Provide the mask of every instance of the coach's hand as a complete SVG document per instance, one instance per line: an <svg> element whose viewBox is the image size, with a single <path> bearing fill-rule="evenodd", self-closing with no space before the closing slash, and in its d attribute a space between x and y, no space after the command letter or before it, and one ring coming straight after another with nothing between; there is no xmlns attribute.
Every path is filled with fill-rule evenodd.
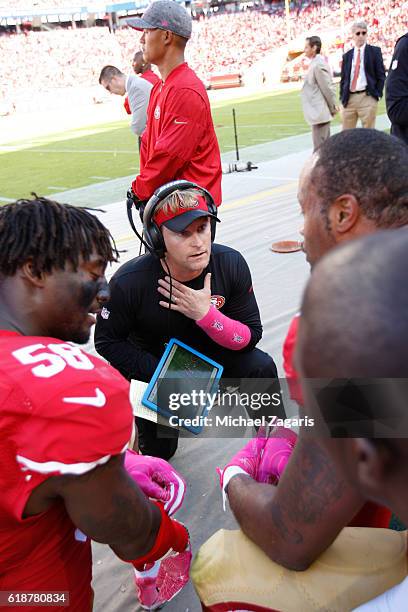
<svg viewBox="0 0 408 612"><path fill-rule="evenodd" d="M205 277L203 290L195 290L190 288L176 280L172 279L171 303L163 301L158 302L161 306L179 312L196 321L201 320L209 311L211 303L211 275L209 272ZM167 275L164 279L159 279L158 292L170 301L170 279Z"/></svg>

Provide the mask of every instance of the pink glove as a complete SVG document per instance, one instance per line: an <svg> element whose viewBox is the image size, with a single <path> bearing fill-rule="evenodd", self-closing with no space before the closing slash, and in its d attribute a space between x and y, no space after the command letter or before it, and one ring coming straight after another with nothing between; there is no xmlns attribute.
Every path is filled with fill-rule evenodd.
<svg viewBox="0 0 408 612"><path fill-rule="evenodd" d="M220 479L220 484L223 491L223 501L225 510L225 491L228 484L232 477L238 474L246 474L258 482L273 484L277 484L284 470L294 448L297 438L296 434L289 429L282 427L276 427L268 438L264 437L260 437L254 438L248 442L246 446L237 453L223 469L217 468Z"/></svg>
<svg viewBox="0 0 408 612"><path fill-rule="evenodd" d="M239 451L234 456L227 465L223 469L217 468L217 472L220 478L220 483L221 487L224 491L230 479L235 475L241 473L247 474L252 478L256 480L258 472L259 463L261 459L263 449L267 441L267 438L253 438Z"/></svg>
<svg viewBox="0 0 408 612"><path fill-rule="evenodd" d="M169 516L175 513L181 506L183 502L185 494L186 486L184 479L178 474L168 462L162 459L150 456L140 455L133 450L127 449L125 456L125 468L129 474L147 497L160 501L164 503L164 509Z"/></svg>
<svg viewBox="0 0 408 612"><path fill-rule="evenodd" d="M262 455L257 467L257 473L255 479L259 482L264 483L277 484L280 479L292 453L297 440L297 435L290 429L282 427L276 427L267 439L262 451Z"/></svg>

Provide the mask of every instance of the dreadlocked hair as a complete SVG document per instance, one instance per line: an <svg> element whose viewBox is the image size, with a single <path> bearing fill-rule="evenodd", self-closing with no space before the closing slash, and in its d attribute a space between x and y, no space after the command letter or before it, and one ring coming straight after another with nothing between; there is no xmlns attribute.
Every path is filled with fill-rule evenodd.
<svg viewBox="0 0 408 612"><path fill-rule="evenodd" d="M82 208L56 202L32 193L33 199L21 199L0 208L0 273L6 276L11 276L31 258L34 272L38 277L43 273L49 273L54 269L64 269L68 261L77 270L80 257L87 262L95 250L105 262L119 261L119 253L111 233L87 208Z"/></svg>

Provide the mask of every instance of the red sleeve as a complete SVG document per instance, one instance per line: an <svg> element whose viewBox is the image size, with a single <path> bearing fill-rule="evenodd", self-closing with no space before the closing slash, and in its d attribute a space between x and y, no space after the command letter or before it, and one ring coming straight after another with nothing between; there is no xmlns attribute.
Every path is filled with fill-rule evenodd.
<svg viewBox="0 0 408 612"><path fill-rule="evenodd" d="M146 200L161 185L174 179L186 163L191 161L205 133L207 112L206 104L199 94L188 88L177 92L177 96L173 93L167 97L166 102L165 117L160 135L155 144L153 154L145 162L141 173L132 184L133 190L141 200Z"/></svg>
<svg viewBox="0 0 408 612"><path fill-rule="evenodd" d="M291 398L296 401L299 405L303 405L303 398L302 391L298 374L294 366L294 358L300 315L298 314L292 319L283 347L283 365L289 388Z"/></svg>
<svg viewBox="0 0 408 612"><path fill-rule="evenodd" d="M16 441L16 458L21 469L40 474L73 474L80 475L109 460L110 456L122 453L131 436L133 422L132 413L127 393L117 385L90 379L78 384L72 382L36 407L31 417L21 424Z"/></svg>
<svg viewBox="0 0 408 612"><path fill-rule="evenodd" d="M391 511L389 509L374 502L368 501L364 505L347 526L354 527L389 528L392 515Z"/></svg>
<svg viewBox="0 0 408 612"><path fill-rule="evenodd" d="M49 477L61 474L81 475L108 461L111 456L122 452L130 439L133 426L133 418L129 398L129 384L116 370L100 359L85 353L77 346L48 337L28 337L15 334L0 341L1 362L0 367L0 432L3 445L0 462L8 497L2 504L11 508L11 513L20 520L27 500L32 490Z"/></svg>
<svg viewBox="0 0 408 612"><path fill-rule="evenodd" d="M128 115L130 115L132 114L129 103L129 99L128 96L126 96L124 102L124 108Z"/></svg>

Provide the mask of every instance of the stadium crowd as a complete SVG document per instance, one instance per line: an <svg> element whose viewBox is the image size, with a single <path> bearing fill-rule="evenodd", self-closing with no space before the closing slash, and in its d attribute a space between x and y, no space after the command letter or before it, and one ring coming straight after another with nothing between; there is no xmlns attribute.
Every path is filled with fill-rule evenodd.
<svg viewBox="0 0 408 612"><path fill-rule="evenodd" d="M408 1L397 1L391 3L391 7L380 0L373 3L363 2L359 4L358 16L368 24L369 28L370 44L376 45L381 48L386 68L388 68L396 40L408 30ZM339 9L336 5L330 12L322 13L321 26L316 28L318 14L316 9L310 9L310 13L316 20L310 20L308 32L312 33L318 30L320 34L326 30L337 26L338 34L330 43L324 46L323 53L331 67L334 74L340 73L342 54L352 47L352 39L350 27L345 29L345 37L343 41L338 26L340 19ZM282 81L295 81L303 79L309 65L307 60L303 55L291 62L287 63L282 73ZM355 7L352 2L345 2L345 24L353 23L356 13ZM299 28L295 31L291 33L299 33ZM309 10L305 9L305 16Z"/></svg>
<svg viewBox="0 0 408 612"><path fill-rule="evenodd" d="M367 2L359 4L359 16L369 24L371 43L380 46L385 60L390 60L396 39L406 32L408 28L408 1L397 1L388 3L377 1L373 3ZM346 3L345 16L346 22L354 20L352 16L355 9L352 2ZM346 45L350 48L350 35L346 41Z"/></svg>
<svg viewBox="0 0 408 612"><path fill-rule="evenodd" d="M29 31L23 34L1 35L0 57L2 68L2 86L0 92L0 104L13 104L20 110L22 100L29 100L32 107L36 95L60 88L83 87L95 87L101 67L105 64L117 65L125 71L130 65L133 54L139 43L139 35L127 28L118 28L114 34L106 27L60 29L45 32ZM186 59L207 86L212 75L242 73L257 61L286 42L287 34L284 12L280 11L269 14L253 11L246 11L232 14L220 14L198 20L193 23L193 33ZM408 2L403 0L394 1L390 11L381 0L359 3L358 16L366 20L370 27L370 42L381 47L387 65L397 38L408 29ZM308 5L292 13L290 23L292 38L309 34L318 28L320 32L339 27L340 17L337 3L323 6ZM351 1L345 4L345 20L346 24L357 17ZM325 54L335 53L336 42ZM299 77L304 73L303 66L295 71ZM345 47L351 42L346 38Z"/></svg>

